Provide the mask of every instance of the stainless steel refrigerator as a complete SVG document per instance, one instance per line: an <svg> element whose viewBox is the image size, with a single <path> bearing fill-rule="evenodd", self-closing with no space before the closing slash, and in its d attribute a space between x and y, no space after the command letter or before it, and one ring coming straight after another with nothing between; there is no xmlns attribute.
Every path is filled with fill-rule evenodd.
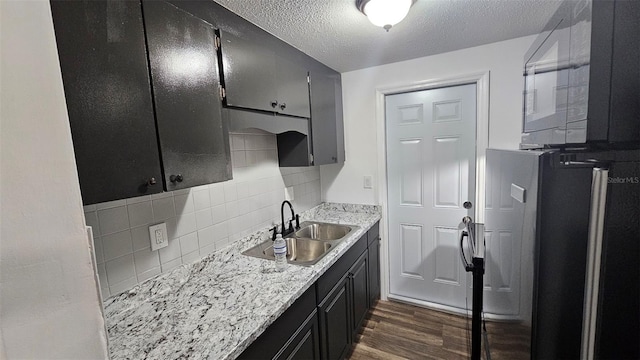
<svg viewBox="0 0 640 360"><path fill-rule="evenodd" d="M519 316L522 323L531 327L530 349L531 359L640 359L640 150L596 152L560 150L529 151L523 150L514 151L489 149L486 155L486 195L485 226L487 233L515 230L521 242ZM485 296L485 306L491 306L490 294Z"/></svg>

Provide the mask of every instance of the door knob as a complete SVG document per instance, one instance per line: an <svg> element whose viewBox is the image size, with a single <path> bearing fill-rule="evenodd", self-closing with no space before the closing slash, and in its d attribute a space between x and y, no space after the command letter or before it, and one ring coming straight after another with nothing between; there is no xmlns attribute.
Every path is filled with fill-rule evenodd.
<svg viewBox="0 0 640 360"><path fill-rule="evenodd" d="M271 104L272 108L276 108L278 106L278 102L276 101L272 101Z"/></svg>
<svg viewBox="0 0 640 360"><path fill-rule="evenodd" d="M152 185L156 185L157 181L156 181L155 177L150 177L152 178L148 179L147 184L151 186Z"/></svg>
<svg viewBox="0 0 640 360"><path fill-rule="evenodd" d="M281 111L282 110L285 110L286 107L286 103L282 103L280 106Z"/></svg>
<svg viewBox="0 0 640 360"><path fill-rule="evenodd" d="M463 207L466 209L471 209L473 205L472 204L470 201L466 201L463 203Z"/></svg>
<svg viewBox="0 0 640 360"><path fill-rule="evenodd" d="M183 181L183 176L180 174L176 174L178 175L172 175L170 176L170 180L172 183L181 182Z"/></svg>

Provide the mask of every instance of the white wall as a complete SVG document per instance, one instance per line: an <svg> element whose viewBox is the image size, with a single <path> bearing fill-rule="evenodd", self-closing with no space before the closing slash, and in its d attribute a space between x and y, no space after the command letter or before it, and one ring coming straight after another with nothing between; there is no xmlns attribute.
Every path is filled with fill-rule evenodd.
<svg viewBox="0 0 640 360"><path fill-rule="evenodd" d="M346 160L344 164L321 166L321 179L323 195L323 201L371 204L380 204L375 181L379 173L377 155L379 139L376 139L376 88L407 84L416 82L490 71L490 87L489 146L495 148L517 148L520 140L523 83L522 70L524 54L536 36L520 38L442 54L348 72L342 74L342 85L344 109ZM374 189L363 189L363 178L366 174L374 177Z"/></svg>
<svg viewBox="0 0 640 360"><path fill-rule="evenodd" d="M0 358L19 359L66 358L94 359L107 357L106 337L89 243L87 238L58 60L50 9L48 1L0 1L1 83L0 111L1 175L0 304Z"/></svg>

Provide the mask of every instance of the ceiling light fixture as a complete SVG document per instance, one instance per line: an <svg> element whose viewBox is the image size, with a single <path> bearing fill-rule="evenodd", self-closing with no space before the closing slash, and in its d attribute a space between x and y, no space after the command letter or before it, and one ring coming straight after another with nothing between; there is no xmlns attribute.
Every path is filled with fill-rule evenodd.
<svg viewBox="0 0 640 360"><path fill-rule="evenodd" d="M356 0L356 7L369 18L370 22L377 26L382 27L388 32L390 28L403 20L408 13L413 1L411 0Z"/></svg>

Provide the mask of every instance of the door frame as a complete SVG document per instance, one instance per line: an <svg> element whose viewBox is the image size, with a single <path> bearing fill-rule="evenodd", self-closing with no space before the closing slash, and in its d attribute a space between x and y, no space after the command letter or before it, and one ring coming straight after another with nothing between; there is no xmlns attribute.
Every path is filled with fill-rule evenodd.
<svg viewBox="0 0 640 360"><path fill-rule="evenodd" d="M375 91L376 101L376 107L377 153L378 162L377 181L379 185L377 195L377 203L381 205L382 213L380 234L382 235L381 268L382 282L381 299L387 300L389 295L389 248L388 207L387 200L388 190L387 177L385 96L395 94L460 85L476 84L476 187L474 216L476 222L484 223L484 216L485 198L484 194L485 178L485 155L489 142L489 107L490 71L483 71L449 77L423 80L414 82L376 87ZM426 305L433 307L434 304L412 300L411 303ZM440 305L441 310L456 311Z"/></svg>

